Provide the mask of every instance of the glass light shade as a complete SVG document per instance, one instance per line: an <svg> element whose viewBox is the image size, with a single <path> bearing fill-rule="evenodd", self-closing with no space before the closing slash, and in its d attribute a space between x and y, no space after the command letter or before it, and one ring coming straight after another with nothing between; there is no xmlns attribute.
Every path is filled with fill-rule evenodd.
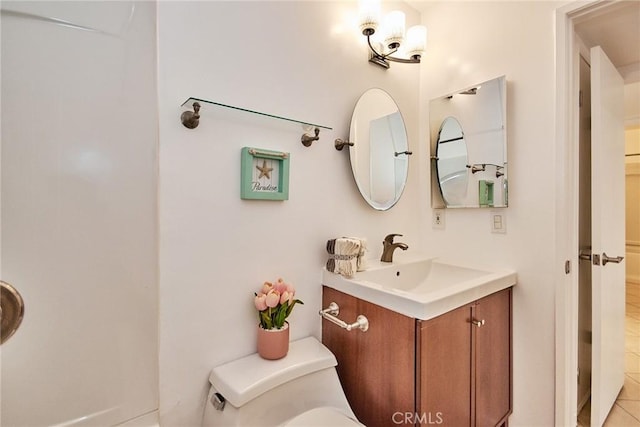
<svg viewBox="0 0 640 427"><path fill-rule="evenodd" d="M380 18L380 11L381 9L380 0L359 0L358 20L360 31L365 35L372 35L379 26Z"/></svg>
<svg viewBox="0 0 640 427"><path fill-rule="evenodd" d="M427 27L420 25L413 26L408 29L406 37L406 52L410 58L420 57L426 48L427 36Z"/></svg>
<svg viewBox="0 0 640 427"><path fill-rule="evenodd" d="M384 26L385 34L385 43L391 50L396 48L404 41L405 25L405 14L400 11L393 11L385 16Z"/></svg>

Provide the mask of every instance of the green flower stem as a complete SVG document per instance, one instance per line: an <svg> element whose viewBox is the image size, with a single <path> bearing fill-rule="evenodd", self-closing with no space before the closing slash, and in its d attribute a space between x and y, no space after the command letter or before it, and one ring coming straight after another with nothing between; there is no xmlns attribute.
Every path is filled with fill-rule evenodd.
<svg viewBox="0 0 640 427"><path fill-rule="evenodd" d="M304 304L301 300L295 299L289 305L289 302L285 302L273 308L269 307L259 313L260 323L263 329L281 329L284 325L293 308L297 303Z"/></svg>

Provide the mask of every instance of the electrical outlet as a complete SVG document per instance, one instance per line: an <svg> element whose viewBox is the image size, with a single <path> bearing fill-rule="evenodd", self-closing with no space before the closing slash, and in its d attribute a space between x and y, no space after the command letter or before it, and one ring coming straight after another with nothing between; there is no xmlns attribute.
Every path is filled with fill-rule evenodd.
<svg viewBox="0 0 640 427"><path fill-rule="evenodd" d="M432 227L435 229L445 229L445 213L444 209L434 209L433 212L432 221L433 219Z"/></svg>

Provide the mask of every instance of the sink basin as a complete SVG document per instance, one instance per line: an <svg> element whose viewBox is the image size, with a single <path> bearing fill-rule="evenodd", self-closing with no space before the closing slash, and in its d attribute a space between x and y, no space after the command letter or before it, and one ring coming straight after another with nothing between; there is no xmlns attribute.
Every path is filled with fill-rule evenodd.
<svg viewBox="0 0 640 427"><path fill-rule="evenodd" d="M353 278L346 278L323 269L322 274L322 284L405 315L423 320L427 320L516 284L516 273L511 270L492 271L492 270L459 265L436 258L423 257L386 263L378 261L369 261L367 270L355 274Z"/></svg>

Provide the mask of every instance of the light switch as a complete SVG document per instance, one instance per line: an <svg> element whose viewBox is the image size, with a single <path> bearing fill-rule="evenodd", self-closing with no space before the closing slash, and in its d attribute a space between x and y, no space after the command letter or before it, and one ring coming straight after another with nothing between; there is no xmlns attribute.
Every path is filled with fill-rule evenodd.
<svg viewBox="0 0 640 427"><path fill-rule="evenodd" d="M496 210L490 211L491 231L494 233L506 233L506 218L504 212Z"/></svg>

